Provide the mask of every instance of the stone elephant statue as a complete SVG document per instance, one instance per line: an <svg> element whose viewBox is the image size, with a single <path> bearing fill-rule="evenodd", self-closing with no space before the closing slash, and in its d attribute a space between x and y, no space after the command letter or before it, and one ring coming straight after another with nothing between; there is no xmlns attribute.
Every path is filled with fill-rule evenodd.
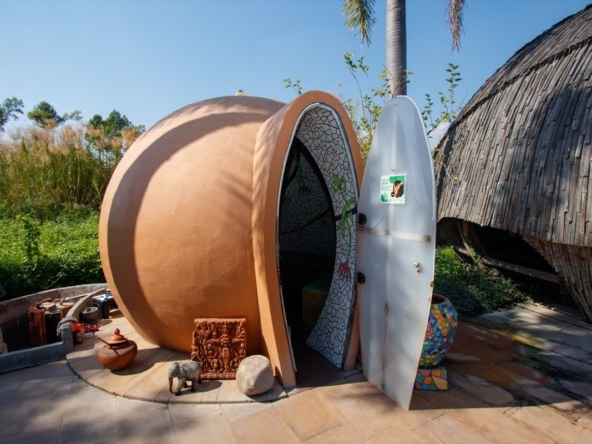
<svg viewBox="0 0 592 444"><path fill-rule="evenodd" d="M178 377L178 382L177 387L174 393L178 397L182 389L187 386L187 380L192 382L191 390L193 393L196 389L196 385L201 381L200 373L201 375L201 367L199 363L195 361L187 361L185 362L173 362L170 367L168 372L169 386L169 391L173 394L173 379Z"/></svg>

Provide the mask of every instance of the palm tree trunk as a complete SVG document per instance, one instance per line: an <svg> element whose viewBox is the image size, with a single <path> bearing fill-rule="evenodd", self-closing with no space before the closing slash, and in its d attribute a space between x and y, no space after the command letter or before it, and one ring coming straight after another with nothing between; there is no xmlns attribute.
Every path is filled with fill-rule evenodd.
<svg viewBox="0 0 592 444"><path fill-rule="evenodd" d="M386 5L386 67L390 88L389 97L397 95L406 95L407 86L406 27L406 0L387 0ZM370 35L374 19L374 12L373 7L376 0L344 0L342 11L346 18L346 23L349 29L359 32L363 43L370 44ZM453 48L460 50L460 37L463 32L463 10L466 4L466 0L448 0L448 21L453 39Z"/></svg>
<svg viewBox="0 0 592 444"><path fill-rule="evenodd" d="M406 0L387 0L386 25L386 68L388 73L391 96L402 95L406 95L407 87L407 80L406 76L407 72L406 39Z"/></svg>

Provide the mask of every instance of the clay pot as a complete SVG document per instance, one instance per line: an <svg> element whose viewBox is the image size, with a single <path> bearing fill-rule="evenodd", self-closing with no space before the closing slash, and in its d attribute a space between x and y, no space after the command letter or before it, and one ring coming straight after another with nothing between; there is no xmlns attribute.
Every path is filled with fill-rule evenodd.
<svg viewBox="0 0 592 444"><path fill-rule="evenodd" d="M127 339L121 334L119 329L116 329L113 336L108 340L106 341L100 338L98 338L106 344L99 352L98 357L99 362L105 367L113 371L123 369L129 366L133 361L137 353L137 346L135 342Z"/></svg>
<svg viewBox="0 0 592 444"><path fill-rule="evenodd" d="M97 307L93 306L92 307L88 307L81 311L81 318L84 323L89 324L96 324L99 320L99 312Z"/></svg>
<svg viewBox="0 0 592 444"><path fill-rule="evenodd" d="M447 298L441 295L434 293L432 296L432 301L428 323L420 360L419 365L420 368L431 368L438 365L443 359L445 354L451 347L455 337L458 321L457 313L455 308Z"/></svg>

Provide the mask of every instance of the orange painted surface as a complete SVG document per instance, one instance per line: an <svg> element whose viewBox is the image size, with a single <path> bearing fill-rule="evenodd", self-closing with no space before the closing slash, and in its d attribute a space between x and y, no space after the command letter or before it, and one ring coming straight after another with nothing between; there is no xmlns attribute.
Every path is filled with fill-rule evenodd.
<svg viewBox="0 0 592 444"><path fill-rule="evenodd" d="M279 102L246 96L238 97L233 96L209 100L190 105L171 114L156 124L135 142L119 164L106 191L99 224L100 250L105 275L120 308L141 335L157 345L189 353L194 326L193 319L200 317L247 317L248 354L260 352L260 327L253 260L251 232L253 151L257 132L261 124L284 105Z"/></svg>
<svg viewBox="0 0 592 444"><path fill-rule="evenodd" d="M308 105L319 102L328 105L339 114L348 139L360 186L364 171L355 134L345 110L335 97L321 92L307 92L287 105L271 100L246 96L223 97L199 102L176 111L160 121L135 142L119 164L106 191L99 224L100 253L106 279L121 310L137 331L151 343L190 354L195 318L230 318L243 317L247 318L248 354L263 353L270 358L276 374L286 388L293 386L295 382L280 300L275 240L278 196L283 166L299 116ZM359 341L359 329L356 316L345 367L353 367Z"/></svg>
<svg viewBox="0 0 592 444"><path fill-rule="evenodd" d="M260 306L263 346L277 375L285 387L295 386L295 375L290 358L287 334L283 319L276 261L268 259L276 257L276 226L278 198L283 166L298 119L308 106L315 103L326 104L338 113L346 133L357 173L359 188L363 177L363 165L356 137L348 116L340 103L334 96L318 91L311 91L301 95L265 122L258 134L254 157L253 226L252 230L258 298ZM346 368L353 367L359 342L359 324L355 322L352 331L349 350L347 356Z"/></svg>

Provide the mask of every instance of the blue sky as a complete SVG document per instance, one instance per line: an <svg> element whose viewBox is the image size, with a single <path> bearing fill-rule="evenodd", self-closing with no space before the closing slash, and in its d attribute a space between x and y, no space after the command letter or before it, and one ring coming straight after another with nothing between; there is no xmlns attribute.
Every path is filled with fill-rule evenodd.
<svg viewBox="0 0 592 444"><path fill-rule="evenodd" d="M14 96L23 100L26 112L43 99L51 103L60 114L79 109L86 120L96 113L106 116L113 109L119 110L134 123L149 126L176 109L203 99L233 94L240 88L248 94L287 102L295 98L295 93L285 88L283 79L301 80L305 90L319 89L344 97L358 97L356 86L343 61L342 53L349 51L364 56L373 83L385 64L384 45L385 0L376 0L377 19L370 48L361 46L359 39L344 27L340 0L192 0L90 0L0 1L2 64L0 71L0 100ZM447 88L445 70L450 61L458 65L462 78L457 94L459 102L466 103L487 78L521 47L560 20L583 9L589 0L467 0L461 52L453 52L445 17L446 0L407 0L408 68L413 73L407 93L423 107L425 92L434 95Z"/></svg>

